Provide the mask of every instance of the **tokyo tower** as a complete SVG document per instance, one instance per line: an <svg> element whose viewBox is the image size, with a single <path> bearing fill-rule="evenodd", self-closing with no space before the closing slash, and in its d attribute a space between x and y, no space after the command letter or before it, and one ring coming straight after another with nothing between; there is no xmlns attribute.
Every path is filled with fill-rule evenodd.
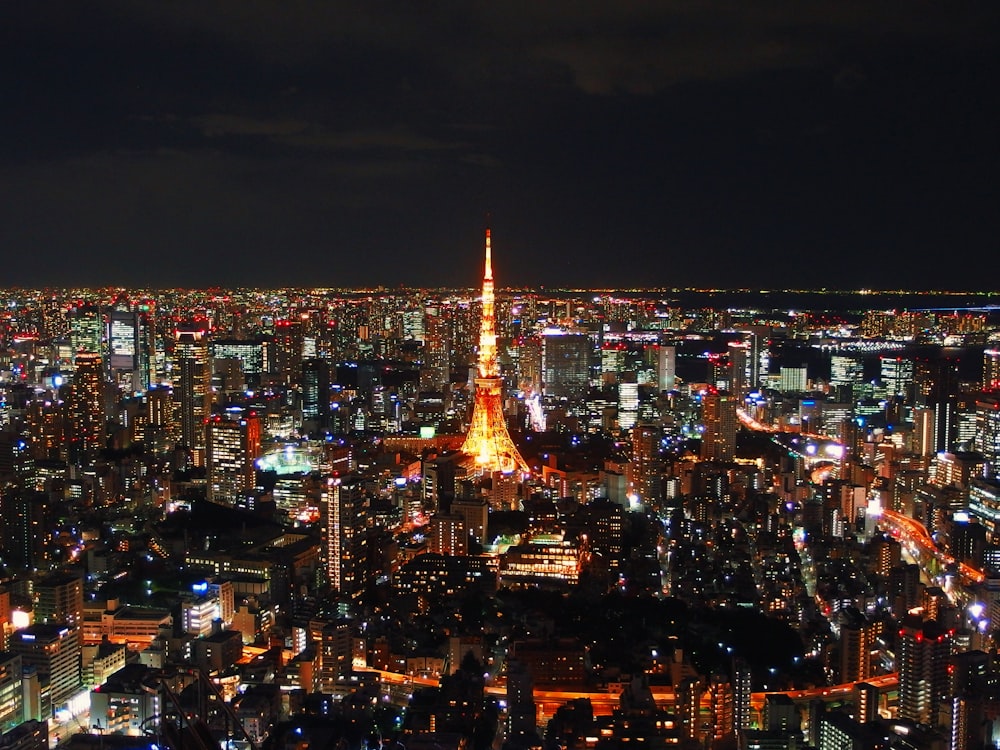
<svg viewBox="0 0 1000 750"><path fill-rule="evenodd" d="M529 468L508 433L502 407L502 380L499 373L494 303L494 286L492 270L490 229L486 229L485 268L482 291L482 314L478 354L478 367L472 419L461 451L474 459L477 473L482 474L498 472L508 474L518 471L528 474Z"/></svg>

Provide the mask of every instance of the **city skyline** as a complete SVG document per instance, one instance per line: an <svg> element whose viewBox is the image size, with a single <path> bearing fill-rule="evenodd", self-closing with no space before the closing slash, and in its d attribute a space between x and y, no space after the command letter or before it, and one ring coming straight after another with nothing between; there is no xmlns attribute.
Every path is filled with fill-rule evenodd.
<svg viewBox="0 0 1000 750"><path fill-rule="evenodd" d="M469 286L477 276L479 238L491 212L498 274L510 287L980 288L992 248L997 105L986 93L998 70L989 48L998 28L998 9L974 3L909 6L905 15L869 5L768 3L722 9L699 2L618 7L581 3L520 9L476 3L423 9L216 3L171 5L103 0L84 9L71 2L36 3L12 10L1 32L7 59L0 161L0 242L6 251L5 286Z"/></svg>

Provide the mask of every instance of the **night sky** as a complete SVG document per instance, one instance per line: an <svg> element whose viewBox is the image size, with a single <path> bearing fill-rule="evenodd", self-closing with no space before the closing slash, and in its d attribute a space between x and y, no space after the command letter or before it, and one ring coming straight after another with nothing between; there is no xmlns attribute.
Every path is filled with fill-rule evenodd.
<svg viewBox="0 0 1000 750"><path fill-rule="evenodd" d="M0 5L0 286L119 285L251 286L476 285L481 272L482 234L489 214L500 286L663 286L996 289L1000 204L1000 2L746 0L407 2L292 0L8 0Z"/></svg>

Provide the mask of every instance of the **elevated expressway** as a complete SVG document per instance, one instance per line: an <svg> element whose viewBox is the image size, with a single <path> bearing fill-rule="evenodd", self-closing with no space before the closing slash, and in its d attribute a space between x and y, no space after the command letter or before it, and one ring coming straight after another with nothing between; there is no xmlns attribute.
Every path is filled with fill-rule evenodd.
<svg viewBox="0 0 1000 750"><path fill-rule="evenodd" d="M621 687L601 690L569 690L545 689L536 687L533 692L539 726L549 720L559 708L571 701L579 699L590 700L595 715L602 716L610 715L620 707ZM751 694L751 707L759 725L767 695L784 695L804 707L814 700L835 703L851 700L857 683L847 683L838 685L801 690L757 692ZM402 700L403 706L412 693L413 689L424 687L437 687L440 683L439 678L421 677L363 667L355 667L355 671L379 674L383 690L391 699ZM656 705L666 711L673 711L675 707L675 692L671 686L651 686L651 692ZM893 673L871 678L862 682L875 686L883 694L891 693L898 688L898 673ZM486 686L485 692L499 700L506 698L507 690L504 680L500 679ZM707 701L703 701L702 709L707 710L711 707Z"/></svg>

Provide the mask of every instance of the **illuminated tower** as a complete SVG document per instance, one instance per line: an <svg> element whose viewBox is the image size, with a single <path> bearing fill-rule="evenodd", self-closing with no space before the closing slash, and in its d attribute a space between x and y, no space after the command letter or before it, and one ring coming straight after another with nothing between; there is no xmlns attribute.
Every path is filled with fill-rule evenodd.
<svg viewBox="0 0 1000 750"><path fill-rule="evenodd" d="M482 294L482 315L480 331L475 398L471 422L461 451L474 458L477 472L482 474L498 472L509 474L517 470L526 473L530 470L509 435L505 421L502 406L502 379L499 372L494 306L494 287L492 271L490 231L486 230L485 267Z"/></svg>

